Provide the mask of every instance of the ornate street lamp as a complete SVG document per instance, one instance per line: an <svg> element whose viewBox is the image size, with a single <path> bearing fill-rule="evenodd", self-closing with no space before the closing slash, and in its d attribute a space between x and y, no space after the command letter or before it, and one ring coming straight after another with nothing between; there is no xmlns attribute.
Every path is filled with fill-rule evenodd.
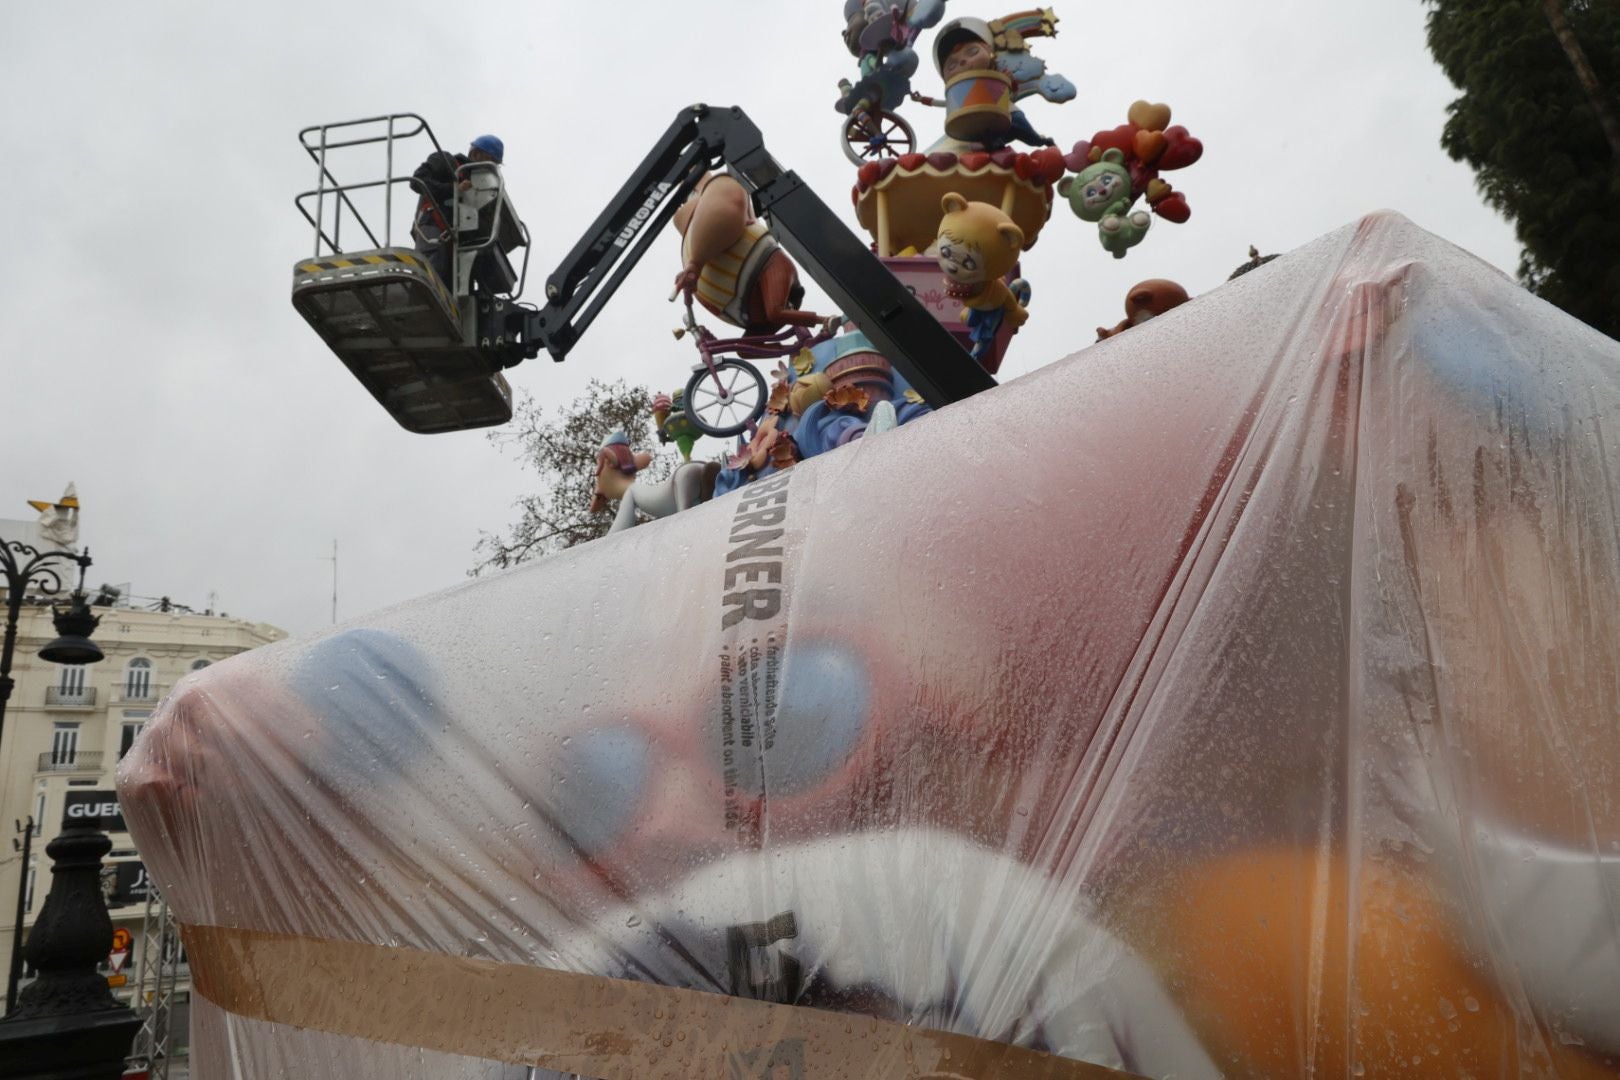
<svg viewBox="0 0 1620 1080"><path fill-rule="evenodd" d="M72 603L66 611L52 608L59 637L40 651L41 658L58 663L93 663L103 659L103 654L88 638L100 619L90 613L83 589L85 571L92 563L88 550L80 556L68 551L41 551L23 542L0 540L0 566L7 588L7 614L3 643L0 647L0 743L3 743L5 710L14 686L11 670L21 608L30 585L40 594L54 596L62 590L60 570L65 563L78 563L80 570L79 586L72 595Z"/></svg>
<svg viewBox="0 0 1620 1080"><path fill-rule="evenodd" d="M62 590L61 568L70 562L79 564L80 580L67 609L53 607L54 622L59 636L39 651L46 661L69 664L96 663L104 658L102 651L88 638L100 621L91 611L83 588L85 572L92 563L88 550L82 555L56 550L41 551L23 542L0 540L0 566L7 588L7 613L3 643L0 647L0 746L3 746L5 709L14 686L11 671L21 609L30 586L37 592L53 597ZM19 882L18 916L14 930L12 954L7 979L5 1004L8 1013L16 1007L22 962L22 899L26 888L27 868L26 855Z"/></svg>
<svg viewBox="0 0 1620 1080"><path fill-rule="evenodd" d="M38 655L48 662L70 665L82 665L96 663L104 659L104 654L90 638L100 621L100 617L92 612L83 585L84 568L90 563L87 554L81 566L80 586L72 593L70 606L66 610L53 605L53 621L59 636L39 650Z"/></svg>
<svg viewBox="0 0 1620 1080"><path fill-rule="evenodd" d="M111 948L112 927L99 885L103 859L112 844L95 822L73 822L46 847L53 862L51 889L26 945L28 959L40 973L37 980L19 993L18 987L23 951L15 940L7 990L7 1014L0 1021L0 1056L7 1076L59 1080L112 1080L123 1072L123 1061L141 1019L117 1002L96 966ZM92 562L88 552L42 551L21 542L0 540L0 566L7 588L7 617L0 657L0 739L3 743L5 707L15 683L10 674L22 604L29 589L51 597L62 591L61 567L70 562L79 564L79 581L66 608L53 605L53 620L59 636L40 650L42 659L60 664L90 664L105 658L90 638L100 619L91 610L83 587L85 572ZM20 899L15 936L21 937L22 907Z"/></svg>

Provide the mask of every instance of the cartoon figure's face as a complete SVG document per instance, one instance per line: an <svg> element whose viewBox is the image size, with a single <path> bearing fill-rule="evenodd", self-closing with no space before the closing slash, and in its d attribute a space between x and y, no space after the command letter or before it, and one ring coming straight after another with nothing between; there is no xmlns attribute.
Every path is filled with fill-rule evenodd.
<svg viewBox="0 0 1620 1080"><path fill-rule="evenodd" d="M1082 216L1094 215L1101 216L1103 209L1119 199L1129 188L1129 178L1124 169L1110 163L1100 163L1089 168L1082 174L1076 186L1078 206L1082 211Z"/></svg>
<svg viewBox="0 0 1620 1080"><path fill-rule="evenodd" d="M977 246L946 237L941 239L937 256L940 267L954 283L969 284L985 281L986 275L980 251Z"/></svg>
<svg viewBox="0 0 1620 1080"><path fill-rule="evenodd" d="M937 258L942 269L953 284L972 284L1001 277L1013 267L1023 246L1023 233L1011 219L997 207L981 202L968 202L961 194L949 193L942 198L943 215L938 232Z"/></svg>
<svg viewBox="0 0 1620 1080"><path fill-rule="evenodd" d="M947 81L959 72L966 70L978 70L989 69L994 65L995 55L993 48L981 41L974 39L957 44L949 54L943 66L943 76Z"/></svg>
<svg viewBox="0 0 1620 1080"><path fill-rule="evenodd" d="M1133 198L1130 173L1124 164L1123 156L1117 149L1107 150L1101 160L1089 165L1074 177L1066 179L1059 184L1059 191L1067 197L1075 214L1083 220L1098 221L1109 213L1122 214Z"/></svg>

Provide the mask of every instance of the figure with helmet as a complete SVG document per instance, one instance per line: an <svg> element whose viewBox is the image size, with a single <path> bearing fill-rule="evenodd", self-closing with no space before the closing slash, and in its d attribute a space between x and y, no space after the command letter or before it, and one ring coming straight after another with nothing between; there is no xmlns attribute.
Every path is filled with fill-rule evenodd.
<svg viewBox="0 0 1620 1080"><path fill-rule="evenodd" d="M413 172L411 186L420 196L413 236L415 249L426 255L434 271L447 283L451 280L451 246L449 242L451 205L455 192L460 191L478 208L493 202L499 186L491 169L463 170L467 164L485 162L500 166L504 159L504 142L496 135L486 134L473 138L465 155L436 150Z"/></svg>
<svg viewBox="0 0 1620 1080"><path fill-rule="evenodd" d="M999 149L1016 140L1032 146L1053 146L1054 141L1036 131L1016 102L1035 93L1050 101L1061 103L1072 99L1078 90L1063 76L1047 72L1044 62L1030 53L1026 38L1056 35L1057 16L1048 8L1014 15L991 21L969 17L954 19L940 28L933 41L934 64L945 84L945 98L938 99L914 92L909 96L918 103L947 109L946 139L933 150Z"/></svg>

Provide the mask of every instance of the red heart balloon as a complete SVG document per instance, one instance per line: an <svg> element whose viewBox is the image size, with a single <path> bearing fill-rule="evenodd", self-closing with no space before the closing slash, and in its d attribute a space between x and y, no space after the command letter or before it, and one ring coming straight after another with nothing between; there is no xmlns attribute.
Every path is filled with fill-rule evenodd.
<svg viewBox="0 0 1620 1080"><path fill-rule="evenodd" d="M1184 223L1190 218L1190 208L1183 194L1179 192L1174 192L1158 202L1152 205L1153 211L1160 216L1174 223Z"/></svg>
<svg viewBox="0 0 1620 1080"><path fill-rule="evenodd" d="M1092 163L1090 157L1092 146L1090 140L1082 140L1074 144L1069 154L1062 156L1063 163L1069 171L1079 172Z"/></svg>
<svg viewBox="0 0 1620 1080"><path fill-rule="evenodd" d="M1110 149L1117 149L1128 156L1134 153L1136 133L1139 129L1135 125L1125 124L1110 130L1096 133L1091 140L1093 148Z"/></svg>
<svg viewBox="0 0 1620 1080"><path fill-rule="evenodd" d="M1200 159L1203 152L1203 145L1200 140L1190 135L1184 126L1176 125L1164 131L1165 149L1158 161L1158 169L1167 170L1185 167L1194 163Z"/></svg>
<svg viewBox="0 0 1620 1080"><path fill-rule="evenodd" d="M1028 156L1033 166L1032 175L1037 182L1050 186L1063 176L1067 159L1056 148L1047 147L1038 150Z"/></svg>

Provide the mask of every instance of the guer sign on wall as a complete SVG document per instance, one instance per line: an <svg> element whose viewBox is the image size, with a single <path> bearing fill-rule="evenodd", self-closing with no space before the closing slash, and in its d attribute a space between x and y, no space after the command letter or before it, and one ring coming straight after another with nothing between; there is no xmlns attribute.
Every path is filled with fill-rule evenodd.
<svg viewBox="0 0 1620 1080"><path fill-rule="evenodd" d="M66 794L62 827L80 824L91 824L110 832L127 832L127 827L117 800L116 790L69 790Z"/></svg>

